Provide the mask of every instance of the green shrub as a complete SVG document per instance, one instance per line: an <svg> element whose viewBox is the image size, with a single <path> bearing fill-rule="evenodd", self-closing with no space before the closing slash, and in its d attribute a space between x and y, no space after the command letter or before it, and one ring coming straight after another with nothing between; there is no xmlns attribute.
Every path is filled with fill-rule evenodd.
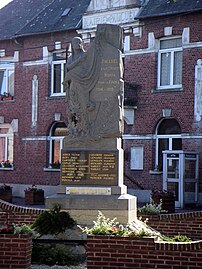
<svg viewBox="0 0 202 269"><path fill-rule="evenodd" d="M164 241L173 242L192 242L191 238L186 237L188 236L181 235L177 235L173 237L167 237L163 236L161 239Z"/></svg>
<svg viewBox="0 0 202 269"><path fill-rule="evenodd" d="M66 229L69 229L74 228L72 227L76 225L76 223L70 216L68 212L62 211L61 212L61 207L59 204L55 204L57 205L54 205L53 209L44 211L43 213L39 215L33 224L32 227L40 236L49 234L54 235L65 232Z"/></svg>
<svg viewBox="0 0 202 269"><path fill-rule="evenodd" d="M34 243L33 245L32 254L32 263L35 264L45 264L50 266L57 265L55 264L63 266L66 265L68 266L73 265L78 265L81 261L82 260L77 257L73 257L64 247L46 246L43 246L39 244Z"/></svg>
<svg viewBox="0 0 202 269"><path fill-rule="evenodd" d="M30 225L24 224L20 225L16 225L16 227L14 224L14 234L28 234L33 235L34 233Z"/></svg>
<svg viewBox="0 0 202 269"><path fill-rule="evenodd" d="M140 208L138 208L138 212L145 214L160 214L162 211L162 204L147 203L146 205Z"/></svg>
<svg viewBox="0 0 202 269"><path fill-rule="evenodd" d="M123 225L116 222L116 218L115 218L111 220L110 219L105 217L101 211L98 211L98 214L97 221L92 222L94 223L93 227L89 228L90 227L85 227L77 226L85 233L91 235L91 234L96 235L110 235L123 236L127 236L131 237L134 236L138 237L147 236L159 236L159 233L158 233L146 224L147 220L144 222L140 220L136 220L131 223L132 224Z"/></svg>

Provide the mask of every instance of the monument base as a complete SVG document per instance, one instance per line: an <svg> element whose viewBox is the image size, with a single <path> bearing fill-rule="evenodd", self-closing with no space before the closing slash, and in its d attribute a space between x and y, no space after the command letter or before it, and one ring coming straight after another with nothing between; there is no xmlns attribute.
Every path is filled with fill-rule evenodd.
<svg viewBox="0 0 202 269"><path fill-rule="evenodd" d="M130 223L137 218L137 206L136 197L128 194L116 195L80 195L56 194L46 198L46 208L52 208L54 204L60 204L62 208L70 213L71 217L75 219L79 225L93 225L93 221L97 220L98 212L99 210L104 214L106 218L112 219L116 217L118 222L121 224L125 224Z"/></svg>

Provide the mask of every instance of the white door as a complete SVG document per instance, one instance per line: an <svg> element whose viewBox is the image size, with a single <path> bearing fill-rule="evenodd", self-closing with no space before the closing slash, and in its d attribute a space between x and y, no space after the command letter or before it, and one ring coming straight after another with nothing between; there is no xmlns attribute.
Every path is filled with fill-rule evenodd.
<svg viewBox="0 0 202 269"><path fill-rule="evenodd" d="M178 208L182 208L183 206L183 182L181 172L182 171L181 167L182 165L180 155L178 150L178 153L174 153L174 151L168 153L168 151L165 151L163 155L163 188L166 190L171 191L175 193L175 207Z"/></svg>

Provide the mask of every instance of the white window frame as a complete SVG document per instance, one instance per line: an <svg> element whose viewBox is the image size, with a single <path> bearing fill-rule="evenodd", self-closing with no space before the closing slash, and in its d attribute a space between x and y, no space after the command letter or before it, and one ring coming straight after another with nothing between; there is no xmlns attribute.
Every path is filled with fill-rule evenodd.
<svg viewBox="0 0 202 269"><path fill-rule="evenodd" d="M10 92L9 83L9 72L12 71L14 76L14 64L9 64L5 62L2 63L0 60L0 71L6 72L5 73L5 88L3 91L0 87L0 94L3 95L5 94L3 93L11 94L13 97L14 93L14 85L13 88L13 92ZM14 81L13 82L14 84Z"/></svg>
<svg viewBox="0 0 202 269"><path fill-rule="evenodd" d="M60 136L62 137L58 136L59 137L50 136L50 144L49 159L49 163L52 164L53 162L53 153L52 155L53 151L52 153L53 149L53 142L56 141L60 141L60 157L59 161L61 162L61 152L63 144L63 141L64 137Z"/></svg>
<svg viewBox="0 0 202 269"><path fill-rule="evenodd" d="M1 134L0 135L1 139L2 137L5 138L5 143L4 154L5 158L4 161L7 161L9 158L9 160L12 164L13 162L13 144L12 147L12 157L10 160L8 154L8 139L11 138L12 138L12 142L14 139L14 133L12 128L10 124L0 124L0 129L8 129L9 131L9 133ZM2 161L1 159L0 162Z"/></svg>
<svg viewBox="0 0 202 269"><path fill-rule="evenodd" d="M49 143L49 164L52 164L54 162L53 159L53 145L54 141L60 141L60 158L59 160L61 164L61 151L63 147L63 140L65 136L52 136L53 130L53 129L58 122L56 122L53 124L52 125L50 129L49 136L50 145Z"/></svg>
<svg viewBox="0 0 202 269"><path fill-rule="evenodd" d="M168 38L164 38L159 40L159 44L158 59L158 69L157 90L172 89L180 89L182 88L182 84L174 84L174 80L173 82L174 76L174 56L176 52L181 52L183 51L182 46L180 47L175 47L167 49L160 49L160 45L161 41L172 40L181 38L181 36L174 36L176 37ZM162 54L166 54L164 53L171 53L171 57L170 72L170 84L168 85L163 85L165 86L160 85L161 81L161 60Z"/></svg>
<svg viewBox="0 0 202 269"><path fill-rule="evenodd" d="M130 169L133 170L143 170L143 162L144 156L143 158L144 152L143 148L142 146L138 146L136 147L131 147L131 152L130 165ZM137 159L136 157L137 155Z"/></svg>
<svg viewBox="0 0 202 269"><path fill-rule="evenodd" d="M182 139L182 137L179 133L179 135L175 134L177 135L171 135L167 134L169 135L156 135L156 150L155 155L156 163L155 167L157 167L159 164L159 154L158 156L159 148L159 140L162 139L168 139L169 143L169 148L166 150L173 150L172 147L173 143L173 139L178 139L176 138Z"/></svg>
<svg viewBox="0 0 202 269"><path fill-rule="evenodd" d="M66 60L53 60L52 58L51 69L51 96L63 96L67 93L64 92L64 87L63 83L64 79L64 72L65 68ZM61 67L61 91L59 93L55 93L54 90L54 66L56 65L60 65ZM53 52L53 54L56 53L61 53L65 51L56 51L58 52Z"/></svg>

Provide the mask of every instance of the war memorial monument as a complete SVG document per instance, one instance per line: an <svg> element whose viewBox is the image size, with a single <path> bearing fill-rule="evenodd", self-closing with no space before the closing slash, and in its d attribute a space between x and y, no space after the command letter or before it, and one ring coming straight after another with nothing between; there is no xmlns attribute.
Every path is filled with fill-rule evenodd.
<svg viewBox="0 0 202 269"><path fill-rule="evenodd" d="M84 51L82 41L78 36L72 39L72 55L67 59L65 80L68 123L67 127L69 134L64 139L61 161L60 184L57 188L57 194L46 198L46 207L50 208L56 203L61 204L62 208L68 211L75 220L80 224L91 224L97 217L99 209L107 217L113 218L117 216L117 221L124 224L131 222L136 219L136 197L127 194L127 188L123 183L123 151L122 147L123 121L123 95L124 89L122 55L121 57L122 41L122 31L120 27L116 25L103 24L97 26L96 38L88 51Z"/></svg>

